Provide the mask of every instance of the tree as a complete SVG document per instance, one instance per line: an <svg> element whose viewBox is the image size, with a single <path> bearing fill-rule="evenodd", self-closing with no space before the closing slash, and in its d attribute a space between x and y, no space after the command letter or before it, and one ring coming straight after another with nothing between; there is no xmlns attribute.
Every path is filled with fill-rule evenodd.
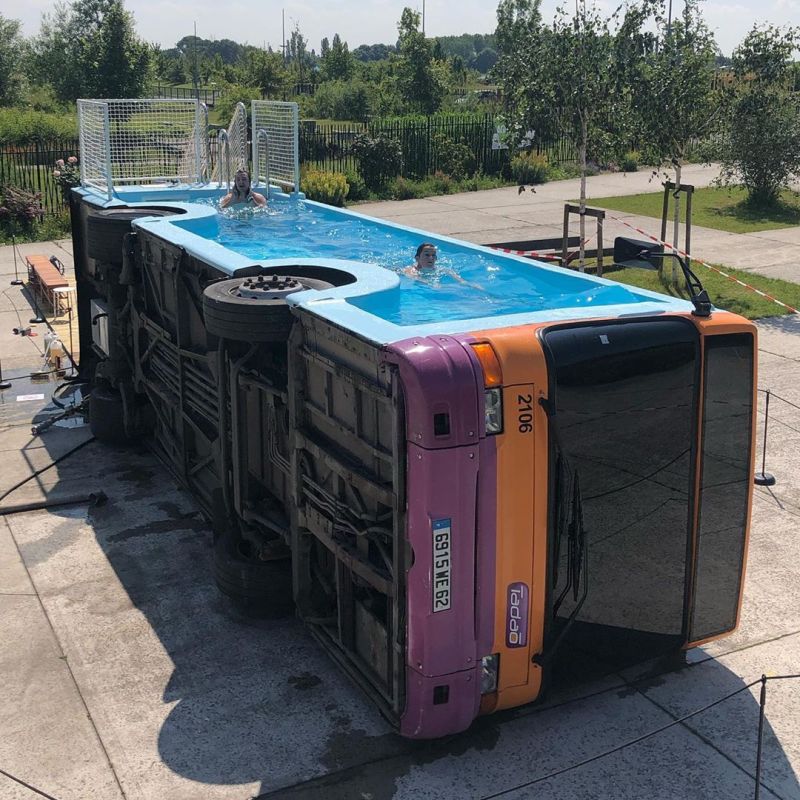
<svg viewBox="0 0 800 800"><path fill-rule="evenodd" d="M583 246L586 239L585 224L587 157L591 137L596 135L603 119L609 118L605 112L612 99L613 80L611 70L612 37L609 28L609 22L594 7L587 9L585 0L581 1L571 19L562 12L557 13L553 26L552 35L545 39L545 72L547 83L551 86L554 116L562 132L577 144L579 164L581 171L580 202L580 240L579 267L583 271L584 253Z"/></svg>
<svg viewBox="0 0 800 800"><path fill-rule="evenodd" d="M492 79L500 85L503 97L505 122L511 144L515 146L522 142L529 132L533 130L538 140L547 140L555 131L552 91L549 84L550 73L546 72L547 44L550 32L543 27L540 8L541 0L501 0L497 9L498 22L495 36L498 50L498 57L492 73Z"/></svg>
<svg viewBox="0 0 800 800"><path fill-rule="evenodd" d="M284 67L281 55L270 50L258 50L254 49L247 52L243 68L244 84L259 89L263 99L274 98L281 94L289 79L288 74Z"/></svg>
<svg viewBox="0 0 800 800"><path fill-rule="evenodd" d="M612 26L617 24L616 15L605 19L595 7L588 8L584 0L579 0L574 16L570 17L561 9L557 14L551 30L542 25L540 0L502 0L498 8L498 24L496 36L499 57L492 74L502 87L506 121L512 146L543 146L558 132L576 144L581 172L580 209L585 210L587 161L590 151L601 151L613 130L610 125L620 117L619 106L629 103L630 92L620 79L618 53L631 52L633 48L626 43L638 35L644 15L635 4L630 4L618 29L612 32ZM580 213L581 242L585 241L585 215ZM582 244L579 264L583 263Z"/></svg>
<svg viewBox="0 0 800 800"><path fill-rule="evenodd" d="M353 55L357 60L365 62L380 61L388 59L396 50L395 45L377 44L372 45L361 45L353 50Z"/></svg>
<svg viewBox="0 0 800 800"><path fill-rule="evenodd" d="M308 43L296 24L286 45L287 63L287 67L293 74L294 79L296 83L301 84L311 80L312 72L314 65L314 59L308 51L307 47Z"/></svg>
<svg viewBox="0 0 800 800"><path fill-rule="evenodd" d="M470 60L470 67L482 74L488 74L497 62L498 58L496 51L490 48L484 48Z"/></svg>
<svg viewBox="0 0 800 800"><path fill-rule="evenodd" d="M328 50L322 57L321 68L323 80L348 80L352 77L355 67L354 59L349 50L347 43L342 41L338 33L336 33Z"/></svg>
<svg viewBox="0 0 800 800"><path fill-rule="evenodd" d="M721 181L726 184L741 182L747 189L749 202L759 205L770 205L777 202L783 189L789 186L793 178L800 175L800 99L793 89L793 71L792 54L799 41L798 31L792 28L783 30L770 26L760 29L755 26L733 54L732 63L735 80L729 89L730 99L728 104L721 149L722 170Z"/></svg>
<svg viewBox="0 0 800 800"><path fill-rule="evenodd" d="M79 97L140 97L143 93L150 66L150 47L136 37L132 15L125 11L121 0L77 0L72 4L56 3L52 15L44 15L40 33L32 45L32 66L34 74L42 84L51 84L59 99L73 101Z"/></svg>
<svg viewBox="0 0 800 800"><path fill-rule="evenodd" d="M399 89L406 102L427 114L433 113L440 107L445 91L445 83L442 70L435 67L431 45L420 30L420 14L407 7L403 11L398 27L399 35L397 66L397 77Z"/></svg>
<svg viewBox="0 0 800 800"><path fill-rule="evenodd" d="M124 10L121 2L112 2L99 24L97 35L87 42L85 57L90 65L85 79L90 96L101 98L113 97L133 98L142 96L150 65L150 51L147 45L139 40L135 35L132 16Z"/></svg>
<svg viewBox="0 0 800 800"><path fill-rule="evenodd" d="M697 0L686 0L681 17L669 24L663 15L663 4L656 9L654 19L661 32L659 47L644 58L635 90L639 119L645 139L659 163L671 163L675 170L675 185L681 185L681 162L685 159L689 145L709 131L721 109L714 83L716 48L713 36L702 17ZM673 245L678 246L680 203L677 195L674 205ZM677 281L677 266L673 263L673 279Z"/></svg>
<svg viewBox="0 0 800 800"><path fill-rule="evenodd" d="M23 77L21 67L23 52L23 43L20 33L20 21L6 18L0 13L0 106L13 105L21 99L23 84Z"/></svg>

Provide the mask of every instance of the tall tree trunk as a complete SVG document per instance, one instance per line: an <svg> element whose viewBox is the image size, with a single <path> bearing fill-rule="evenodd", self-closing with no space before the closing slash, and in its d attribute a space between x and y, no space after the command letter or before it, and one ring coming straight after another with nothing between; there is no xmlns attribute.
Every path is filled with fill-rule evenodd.
<svg viewBox="0 0 800 800"><path fill-rule="evenodd" d="M579 271L585 272L585 224L587 164L587 147L588 127L586 121L582 119L581 126L581 137L579 151L581 170L580 198L579 205L580 212L579 219Z"/></svg>
<svg viewBox="0 0 800 800"><path fill-rule="evenodd" d="M680 206L680 192L678 191L681 184L681 166L679 158L673 161L675 172L674 211L673 230L673 247L677 249L679 244ZM675 259L671 259L672 263L672 281L673 285L677 285L678 281L678 265Z"/></svg>

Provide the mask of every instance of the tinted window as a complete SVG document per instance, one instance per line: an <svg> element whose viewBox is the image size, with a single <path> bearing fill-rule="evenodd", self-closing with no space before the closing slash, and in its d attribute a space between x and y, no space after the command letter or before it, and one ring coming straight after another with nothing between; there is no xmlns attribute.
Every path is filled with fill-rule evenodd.
<svg viewBox="0 0 800 800"><path fill-rule="evenodd" d="M703 418L700 512L691 635L695 641L728 630L735 625L743 560L749 497L753 379L753 338L749 333L708 337L705 346L705 394Z"/></svg>
<svg viewBox="0 0 800 800"><path fill-rule="evenodd" d="M618 637L629 645L631 661L673 648L685 629L684 620L688 535L692 495L699 338L694 325L675 319L586 326L550 331L544 337L551 368L551 399L555 404L551 478L556 511L551 518L551 609L555 614L554 635L572 612L586 587L586 599L568 636L575 645L580 638L588 650ZM585 554L583 567L569 543L569 518L574 515L576 496L582 508ZM578 592L570 584L579 568L584 571ZM576 474L580 492L575 491Z"/></svg>

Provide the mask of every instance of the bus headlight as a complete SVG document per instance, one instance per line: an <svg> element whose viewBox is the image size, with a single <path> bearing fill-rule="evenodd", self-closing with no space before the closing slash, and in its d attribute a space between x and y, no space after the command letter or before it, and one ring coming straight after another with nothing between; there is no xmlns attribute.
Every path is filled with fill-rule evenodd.
<svg viewBox="0 0 800 800"><path fill-rule="evenodd" d="M498 388L485 389L485 429L487 434L493 434L502 433L503 426L502 389Z"/></svg>
<svg viewBox="0 0 800 800"><path fill-rule="evenodd" d="M481 659L480 682L481 695L493 693L497 690L499 665L499 654L492 654Z"/></svg>

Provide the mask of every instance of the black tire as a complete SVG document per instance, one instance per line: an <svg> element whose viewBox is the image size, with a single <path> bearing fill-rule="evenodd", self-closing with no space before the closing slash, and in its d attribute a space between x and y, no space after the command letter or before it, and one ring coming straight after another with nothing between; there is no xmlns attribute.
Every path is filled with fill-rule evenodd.
<svg viewBox="0 0 800 800"><path fill-rule="evenodd" d="M236 292L246 278L235 278L214 283L206 287L203 298L203 309L206 328L208 332L221 338L237 341L264 342L281 342L288 338L293 319L285 299L255 299L237 296ZM296 280L306 289L322 290L332 288L332 284L326 281L304 277L284 276Z"/></svg>
<svg viewBox="0 0 800 800"><path fill-rule="evenodd" d="M131 231L131 222L137 218L153 216L158 217L168 216L179 212L165 209L131 208L126 207L92 211L87 218L87 251L90 258L115 265L121 265L123 260L123 237Z"/></svg>
<svg viewBox="0 0 800 800"><path fill-rule="evenodd" d="M129 444L130 440L125 433L123 401L119 393L105 386L96 386L92 391L89 398L89 423L92 434L103 443L120 445Z"/></svg>
<svg viewBox="0 0 800 800"><path fill-rule="evenodd" d="M280 618L294 615L291 559L264 561L249 558L244 554L241 542L228 534L223 534L216 540L214 552L214 576L217 587L234 605L236 609L251 616L266 618Z"/></svg>

